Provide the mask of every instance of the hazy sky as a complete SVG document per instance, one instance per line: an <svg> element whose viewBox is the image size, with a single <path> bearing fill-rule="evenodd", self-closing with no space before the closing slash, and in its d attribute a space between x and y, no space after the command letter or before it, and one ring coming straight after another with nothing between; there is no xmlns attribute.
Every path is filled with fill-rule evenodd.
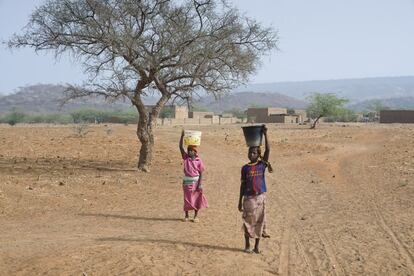
<svg viewBox="0 0 414 276"><path fill-rule="evenodd" d="M278 30L280 38L279 45L280 50L263 59L263 66L251 79L251 83L316 80L392 76L414 76L414 0L231 0L233 4L248 15L257 19L267 25L271 25ZM10 50L0 44L0 93L10 93L25 85L41 83L81 83L85 78L81 67L66 57L56 62L52 54L36 53L31 48ZM29 15L35 6L43 2L42 0L0 0L0 40L7 40L13 33L18 32L27 23Z"/></svg>

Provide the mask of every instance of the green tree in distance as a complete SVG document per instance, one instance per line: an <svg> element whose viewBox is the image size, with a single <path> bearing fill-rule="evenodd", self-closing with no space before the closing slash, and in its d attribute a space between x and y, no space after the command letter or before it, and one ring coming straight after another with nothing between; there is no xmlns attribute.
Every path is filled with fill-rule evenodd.
<svg viewBox="0 0 414 276"><path fill-rule="evenodd" d="M308 100L311 102L307 108L307 112L309 117L313 119L313 123L311 125L311 129L315 128L317 123L321 117L330 116L334 116L340 113L342 109L344 104L348 102L348 99L338 98L334 93L315 93L308 97Z"/></svg>
<svg viewBox="0 0 414 276"><path fill-rule="evenodd" d="M8 125L14 126L15 124L24 122L24 120L26 116L26 114L25 114L17 109L18 108L12 108L12 111L1 118L0 117L0 122L4 122L10 124Z"/></svg>
<svg viewBox="0 0 414 276"><path fill-rule="evenodd" d="M368 107L369 111L377 112L375 113L379 114L381 110L387 110L390 108L386 106L385 106L382 101L377 99L378 100L373 100Z"/></svg>

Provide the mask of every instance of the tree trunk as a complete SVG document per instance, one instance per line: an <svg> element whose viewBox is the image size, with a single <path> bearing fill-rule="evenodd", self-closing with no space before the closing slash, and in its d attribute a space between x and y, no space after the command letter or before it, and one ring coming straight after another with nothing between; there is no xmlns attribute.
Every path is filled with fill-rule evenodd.
<svg viewBox="0 0 414 276"><path fill-rule="evenodd" d="M137 130L137 136L141 143L141 147L139 153L138 169L147 172L149 172L153 156L154 138L152 124L152 119L150 113L143 115L145 116L140 115L139 118Z"/></svg>
<svg viewBox="0 0 414 276"><path fill-rule="evenodd" d="M141 147L139 153L138 169L149 173L153 158L154 138L153 130L156 126L156 122L159 114L161 110L169 99L168 95L162 95L162 96L154 107L153 106L149 113L145 107L145 106L140 97L136 97L134 103L137 109L139 114L139 118L137 128L137 136L141 143Z"/></svg>
<svg viewBox="0 0 414 276"><path fill-rule="evenodd" d="M310 128L311 129L315 129L316 125L318 121L321 117L320 115L318 118L317 116L317 118L313 123Z"/></svg>

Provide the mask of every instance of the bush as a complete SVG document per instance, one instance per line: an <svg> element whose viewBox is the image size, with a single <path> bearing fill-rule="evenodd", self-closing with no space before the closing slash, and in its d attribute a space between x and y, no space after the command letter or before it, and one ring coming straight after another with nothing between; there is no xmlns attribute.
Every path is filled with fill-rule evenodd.
<svg viewBox="0 0 414 276"><path fill-rule="evenodd" d="M236 108L232 108L232 109L224 111L224 113L229 113L233 115L235 117L241 119L246 119L247 117L247 113L243 110Z"/></svg>
<svg viewBox="0 0 414 276"><path fill-rule="evenodd" d="M26 115L22 112L21 112L15 110L5 115L0 118L0 123L6 123L13 126L14 125L18 123L23 123L25 119Z"/></svg>
<svg viewBox="0 0 414 276"><path fill-rule="evenodd" d="M81 109L72 112L69 114L58 114L60 113L52 114L27 114L15 110L0 117L0 123L7 123L11 125L14 125L18 123L32 123L30 124L41 123L66 124L73 123L79 124L86 123L123 123L121 124L137 123L138 119L137 111L133 110L121 110L103 111L92 109Z"/></svg>
<svg viewBox="0 0 414 276"><path fill-rule="evenodd" d="M173 109L171 106L164 106L161 110L159 116L161 118L172 118L174 114Z"/></svg>
<svg viewBox="0 0 414 276"><path fill-rule="evenodd" d="M73 123L73 120L71 116L67 114L34 114L30 115L26 115L25 123L45 123L62 124L66 124Z"/></svg>
<svg viewBox="0 0 414 276"><path fill-rule="evenodd" d="M357 122L358 115L353 111L352 110L344 109L340 109L337 114L333 116L329 116L324 119L327 122Z"/></svg>
<svg viewBox="0 0 414 276"><path fill-rule="evenodd" d="M89 131L89 125L86 123L79 123L72 128L76 136L81 138L86 136L86 135Z"/></svg>
<svg viewBox="0 0 414 276"><path fill-rule="evenodd" d="M122 124L134 123L138 121L138 116L136 111L132 110L122 110L102 111L94 109L82 109L71 112L70 115L73 119L73 123L124 123Z"/></svg>
<svg viewBox="0 0 414 276"><path fill-rule="evenodd" d="M78 123L77 124L86 122L87 123L100 123L104 121L103 119L104 117L103 112L93 109L80 109L69 113L72 118L74 123Z"/></svg>

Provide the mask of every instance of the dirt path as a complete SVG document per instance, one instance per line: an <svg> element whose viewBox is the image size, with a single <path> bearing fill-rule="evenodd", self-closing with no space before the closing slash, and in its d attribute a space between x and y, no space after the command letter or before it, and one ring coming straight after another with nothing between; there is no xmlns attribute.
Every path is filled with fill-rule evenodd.
<svg viewBox="0 0 414 276"><path fill-rule="evenodd" d="M235 275L414 275L414 207L412 199L414 192L414 138L414 128L400 126L326 125L315 132L304 128L272 125L269 129L272 149L271 158L276 172L268 175L267 210L271 239L262 241L263 255L249 255L242 253L243 239L240 214L237 209L240 169L248 158L239 126L213 127L200 127L203 132L201 155L207 167L204 186L211 208L200 212L201 223L181 223L182 212L181 169L178 148L179 128L161 128L157 130L157 145L153 170L147 174L134 171L136 144L134 127L116 126L91 127L91 132L84 138L73 137L71 127L0 127L0 275L83 275Z"/></svg>
<svg viewBox="0 0 414 276"><path fill-rule="evenodd" d="M384 218L396 215L400 210L389 208L386 196L387 182L375 173L367 170L377 164L376 155L382 155L384 145L390 142L382 132L369 133L362 131L351 138L350 143L340 144L330 142L323 145L333 149L326 153L316 156L311 156L285 163L280 168L281 174L273 179L288 179L279 183L276 188L279 195L277 208L283 209L287 216L284 230L287 234L282 235L281 241L290 254L281 252L280 256L285 256L279 262L279 274L297 274L298 270L290 264L298 262L302 264L301 274L329 274L338 275L361 274L403 274L410 275L414 273L412 254L413 248L398 237L408 233L399 233L402 229L396 220L387 222ZM301 167L300 173L291 167Z"/></svg>

